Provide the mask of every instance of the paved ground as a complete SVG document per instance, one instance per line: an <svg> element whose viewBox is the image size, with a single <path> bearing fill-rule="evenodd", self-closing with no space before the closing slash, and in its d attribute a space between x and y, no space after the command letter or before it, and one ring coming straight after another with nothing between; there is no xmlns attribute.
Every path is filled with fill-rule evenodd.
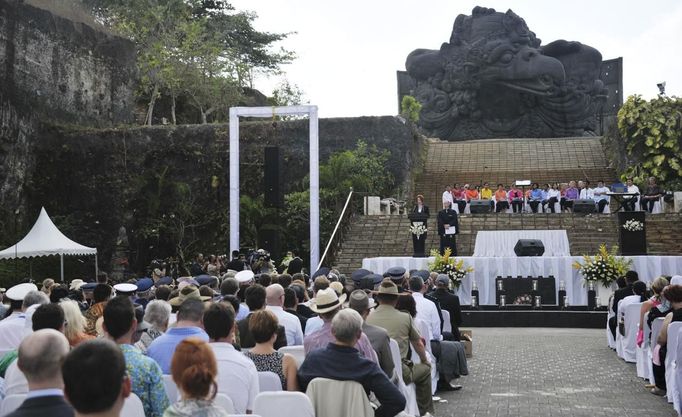
<svg viewBox="0 0 682 417"><path fill-rule="evenodd" d="M604 330L579 329L500 328L476 328L474 332L474 357L469 360L470 375L459 380L465 386L461 392L439 394L449 403L436 405L436 417L453 416L556 416L569 417L580 416L657 417L661 416L670 417L676 415L672 407L662 398L654 396L645 390L643 380L637 378L634 364L628 364L618 358L614 352L606 347Z"/></svg>

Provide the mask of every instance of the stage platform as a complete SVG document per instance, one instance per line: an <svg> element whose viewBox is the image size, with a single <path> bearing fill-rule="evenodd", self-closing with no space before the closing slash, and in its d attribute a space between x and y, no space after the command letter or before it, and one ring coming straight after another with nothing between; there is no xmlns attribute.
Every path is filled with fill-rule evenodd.
<svg viewBox="0 0 682 417"><path fill-rule="evenodd" d="M457 257L475 269L465 279L458 292L462 305L470 305L472 284L475 281L479 289L479 305L495 305L495 280L497 276L508 277L526 276L539 277L555 276L556 282L557 299L562 280L565 285L566 295L571 306L587 306L587 289L583 284L583 277L572 267L573 261L582 261L582 256L542 257ZM632 269L639 273L640 281L651 282L660 275L676 275L682 271L682 256L630 256L633 262ZM428 269L428 263L433 261L433 258L392 257L363 258L362 268L381 274L391 267L400 265L408 270ZM606 305L612 290L598 286L597 291L602 305Z"/></svg>
<svg viewBox="0 0 682 417"><path fill-rule="evenodd" d="M590 311L584 306L571 307L566 310L560 310L555 306L545 306L541 309L532 309L527 306L510 305L501 310L496 306L482 306L478 309L471 309L463 306L462 310L463 328L476 327L537 327L560 328L585 328L604 329L606 325L607 312L605 307Z"/></svg>

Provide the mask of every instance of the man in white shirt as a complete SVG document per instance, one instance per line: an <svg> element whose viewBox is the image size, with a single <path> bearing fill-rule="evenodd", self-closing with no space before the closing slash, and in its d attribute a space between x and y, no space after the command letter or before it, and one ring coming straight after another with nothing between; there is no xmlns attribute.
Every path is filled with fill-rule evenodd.
<svg viewBox="0 0 682 417"><path fill-rule="evenodd" d="M623 207L624 211L634 211L636 203L638 200L638 196L625 196L624 198ZM626 182L627 188L627 193L640 195L640 191L638 187L633 183L633 177L628 177Z"/></svg>
<svg viewBox="0 0 682 417"><path fill-rule="evenodd" d="M579 181L579 185L578 186L580 190L579 198L582 199L593 199L593 190L590 186L590 181Z"/></svg>
<svg viewBox="0 0 682 417"><path fill-rule="evenodd" d="M421 320L428 324L432 334L432 340L442 341L443 339L441 332L441 322L436 305L433 301L423 298L427 288L422 278L421 277L413 276L410 280L409 284L412 295L415 301L417 314L416 319ZM425 337L427 335L421 335Z"/></svg>
<svg viewBox="0 0 682 417"><path fill-rule="evenodd" d="M603 213L604 209L609 203L609 198L607 194L611 190L603 184L605 183L601 180L597 183L597 187L593 189L593 198L598 207L598 213Z"/></svg>
<svg viewBox="0 0 682 417"><path fill-rule="evenodd" d="M445 205L446 201L450 201L450 206L448 207L452 207L454 204L454 200L453 196L451 192L451 186L447 185L445 190L442 195L442 198L443 208L447 207Z"/></svg>
<svg viewBox="0 0 682 417"><path fill-rule="evenodd" d="M39 291L36 285L28 283L24 283L16 285L9 289L5 295L6 298L10 299L13 312L6 318L0 322L0 351L9 351L17 348L26 334L25 328L26 326L26 310L31 306L35 304L44 304L49 303L47 295Z"/></svg>
<svg viewBox="0 0 682 417"><path fill-rule="evenodd" d="M266 288L266 309L272 311L277 317L280 325L284 327L287 340L287 346L303 345L303 333L299 319L295 316L283 310L284 290L282 286L278 284L272 284Z"/></svg>
<svg viewBox="0 0 682 417"><path fill-rule="evenodd" d="M257 369L252 361L234 348L233 344L236 325L234 312L231 307L223 303L214 303L204 312L203 321L204 327L209 336L209 345L213 350L216 358L218 371L217 380L218 392L227 395L232 400L236 414L249 414L253 411L255 398L260 389Z"/></svg>

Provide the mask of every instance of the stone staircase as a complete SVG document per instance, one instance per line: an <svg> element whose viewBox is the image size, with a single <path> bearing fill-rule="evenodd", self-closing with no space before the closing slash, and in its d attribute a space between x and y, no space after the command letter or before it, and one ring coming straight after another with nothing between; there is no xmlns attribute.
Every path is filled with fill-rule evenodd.
<svg viewBox="0 0 682 417"><path fill-rule="evenodd" d="M601 244L605 243L609 248L618 244L617 215L586 215L567 213L549 214L465 214L460 216L460 234L457 239L458 255L469 256L473 254L476 235L479 230L542 230L565 229L568 233L571 255L595 254ZM361 267L362 259L368 257L391 256L412 256L412 242L409 232L409 219L405 216L355 216L337 255L336 267L343 273L348 274ZM653 255L682 255L682 214L646 214L648 254ZM439 238L436 232L436 221L433 215L428 224L427 251L439 248ZM380 273L385 271L374 271Z"/></svg>

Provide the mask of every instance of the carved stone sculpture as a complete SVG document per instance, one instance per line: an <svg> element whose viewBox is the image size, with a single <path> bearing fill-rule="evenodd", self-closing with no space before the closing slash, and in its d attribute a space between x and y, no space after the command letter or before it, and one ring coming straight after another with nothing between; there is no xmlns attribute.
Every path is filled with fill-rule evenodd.
<svg viewBox="0 0 682 417"><path fill-rule="evenodd" d="M501 13L489 8L475 7L471 16L459 15L455 20L450 40L438 50L417 49L408 55L406 62L407 73L417 82L413 95L422 103L419 124L429 135L447 140L459 140L479 138L593 136L597 126L597 116L608 92L600 78L601 54L596 49L578 42L559 40L544 46L523 20L511 10Z"/></svg>

